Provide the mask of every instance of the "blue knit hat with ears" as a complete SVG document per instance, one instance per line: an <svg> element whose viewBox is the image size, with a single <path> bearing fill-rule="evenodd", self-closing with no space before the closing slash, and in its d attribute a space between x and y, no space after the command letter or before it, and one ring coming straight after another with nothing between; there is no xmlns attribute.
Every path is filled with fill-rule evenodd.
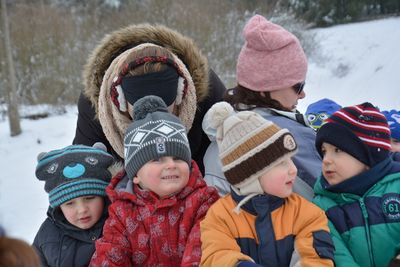
<svg viewBox="0 0 400 267"><path fill-rule="evenodd" d="M305 113L306 117L309 122L310 125L313 129L318 130L322 125L325 120L335 112L339 110L342 107L334 101L327 98L323 98L323 99L317 101L309 105Z"/></svg>
<svg viewBox="0 0 400 267"><path fill-rule="evenodd" d="M400 111L394 110L395 109L388 111L382 111L382 112L385 116L388 122L391 133L391 138L396 140L400 142Z"/></svg>
<svg viewBox="0 0 400 267"><path fill-rule="evenodd" d="M50 206L54 208L74 198L91 195L102 196L106 196L105 189L111 179L111 174L108 168L113 164L114 160L113 156L108 153L104 144L100 143L95 143L93 147L82 145L71 145L59 150L55 150L45 153L43 152L38 155L38 163L36 169L36 177L40 180L45 182L45 190L49 195Z"/></svg>

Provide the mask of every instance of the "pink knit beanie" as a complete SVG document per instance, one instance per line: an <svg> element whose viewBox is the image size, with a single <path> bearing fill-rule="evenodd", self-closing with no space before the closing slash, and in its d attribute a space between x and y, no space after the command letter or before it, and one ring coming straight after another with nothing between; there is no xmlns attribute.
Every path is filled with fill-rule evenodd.
<svg viewBox="0 0 400 267"><path fill-rule="evenodd" d="M238 84L251 90L256 91L272 91L289 87L305 80L307 69L307 59L298 39L291 33L280 26L268 21L267 19L259 15L255 15L249 21L244 28L243 35L245 39L245 43L240 52L237 64L237 80Z"/></svg>

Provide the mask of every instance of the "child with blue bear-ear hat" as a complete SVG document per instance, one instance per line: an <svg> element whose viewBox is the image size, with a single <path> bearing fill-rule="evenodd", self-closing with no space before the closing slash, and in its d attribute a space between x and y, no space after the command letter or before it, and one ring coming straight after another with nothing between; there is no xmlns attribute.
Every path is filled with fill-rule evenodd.
<svg viewBox="0 0 400 267"><path fill-rule="evenodd" d="M97 143L92 146L73 145L46 153L38 154L38 163L36 169L36 175L38 179L45 182L44 190L49 194L49 206L46 219L42 224L33 242L33 246L40 258L42 266L88 266L95 249L95 240L99 238L102 232L103 225L107 216L107 209L109 202L105 190L111 179L114 159L106 150L105 144Z"/></svg>
<svg viewBox="0 0 400 267"><path fill-rule="evenodd" d="M310 126L315 130L318 130L322 125L325 120L332 114L341 108L341 106L331 99L325 98L322 99L317 101L309 105L305 113L305 114Z"/></svg>

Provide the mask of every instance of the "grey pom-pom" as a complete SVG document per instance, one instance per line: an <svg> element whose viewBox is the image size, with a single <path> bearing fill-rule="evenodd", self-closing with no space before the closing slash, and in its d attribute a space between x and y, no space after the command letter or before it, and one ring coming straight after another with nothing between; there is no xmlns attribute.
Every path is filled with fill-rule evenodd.
<svg viewBox="0 0 400 267"><path fill-rule="evenodd" d="M215 129L221 126L227 117L228 117L234 113L233 107L228 103L226 102L218 102L212 106L209 112L210 124Z"/></svg>
<svg viewBox="0 0 400 267"><path fill-rule="evenodd" d="M107 152L107 149L105 145L101 142L97 142L91 147L102 150L106 152Z"/></svg>
<svg viewBox="0 0 400 267"><path fill-rule="evenodd" d="M38 162L44 158L47 153L48 152L40 152L37 156L37 160Z"/></svg>
<svg viewBox="0 0 400 267"><path fill-rule="evenodd" d="M152 95L150 95L142 98L136 101L133 106L133 119L134 121L142 119L144 119L148 113L152 113L156 111L161 111L168 112L167 107L165 103L160 97Z"/></svg>

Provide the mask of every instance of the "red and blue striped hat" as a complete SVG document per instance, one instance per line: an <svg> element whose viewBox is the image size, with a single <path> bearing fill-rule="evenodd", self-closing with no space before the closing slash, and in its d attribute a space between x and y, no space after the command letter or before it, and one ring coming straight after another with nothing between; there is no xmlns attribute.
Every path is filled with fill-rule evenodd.
<svg viewBox="0 0 400 267"><path fill-rule="evenodd" d="M332 114L318 131L315 144L320 155L322 156L321 149L322 143L326 142L333 145L351 155L368 166L372 167L388 157L391 148L390 139L390 130L385 116L375 107L370 102L366 102L359 105L345 107Z"/></svg>

